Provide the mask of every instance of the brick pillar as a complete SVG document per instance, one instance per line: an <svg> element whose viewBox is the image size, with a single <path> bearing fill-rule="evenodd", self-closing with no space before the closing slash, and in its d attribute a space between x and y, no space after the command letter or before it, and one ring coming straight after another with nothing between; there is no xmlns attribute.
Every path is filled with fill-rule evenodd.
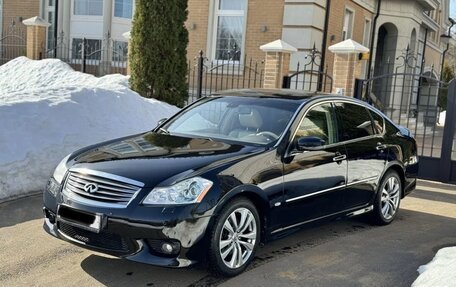
<svg viewBox="0 0 456 287"><path fill-rule="evenodd" d="M276 40L276 41L263 45L259 48L266 53L265 58L265 68L264 75L263 88L270 89L282 88L283 77L288 75L289 71L290 61L290 54L297 51L297 49L286 43L281 40Z"/></svg>
<svg viewBox="0 0 456 287"><path fill-rule="evenodd" d="M129 56L130 58L131 40L131 33L130 31L122 34L123 37L128 40L128 47L127 64L127 75L131 75L130 65L130 61Z"/></svg>
<svg viewBox="0 0 456 287"><path fill-rule="evenodd" d="M27 57L34 60L38 60L43 58L46 50L46 34L47 28L51 25L41 18L37 16L24 20L23 23L27 28L27 44L26 42L27 50Z"/></svg>
<svg viewBox="0 0 456 287"><path fill-rule="evenodd" d="M362 74L363 62L364 60L360 60L359 54L369 52L369 49L350 39L329 47L329 50L335 54L335 57L333 71L333 93L339 93L337 94L353 97L355 79L360 78Z"/></svg>

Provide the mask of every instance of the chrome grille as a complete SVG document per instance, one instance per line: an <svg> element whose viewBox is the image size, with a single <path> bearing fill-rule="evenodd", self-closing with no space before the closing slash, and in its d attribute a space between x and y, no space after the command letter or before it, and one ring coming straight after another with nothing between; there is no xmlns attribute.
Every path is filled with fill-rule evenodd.
<svg viewBox="0 0 456 287"><path fill-rule="evenodd" d="M64 193L75 200L80 201L94 205L100 205L96 203L104 203L104 205L113 207L120 206L126 206L141 188L143 184L130 179L106 173L83 169L85 170L71 170L68 175L65 184ZM92 187L92 191L91 189L86 187Z"/></svg>

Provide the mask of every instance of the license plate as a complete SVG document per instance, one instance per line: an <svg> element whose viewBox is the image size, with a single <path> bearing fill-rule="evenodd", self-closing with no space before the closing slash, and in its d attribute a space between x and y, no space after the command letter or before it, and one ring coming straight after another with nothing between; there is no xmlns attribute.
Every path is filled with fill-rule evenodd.
<svg viewBox="0 0 456 287"><path fill-rule="evenodd" d="M87 212L74 209L69 207L65 205L59 205L57 213L57 221L63 222L86 230L98 233L101 229L103 216L100 214L95 214Z"/></svg>

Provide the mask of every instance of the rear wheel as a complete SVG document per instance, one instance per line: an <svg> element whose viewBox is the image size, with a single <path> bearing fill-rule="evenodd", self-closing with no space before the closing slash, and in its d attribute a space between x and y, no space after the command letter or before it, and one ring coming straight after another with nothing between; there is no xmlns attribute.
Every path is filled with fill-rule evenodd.
<svg viewBox="0 0 456 287"><path fill-rule="evenodd" d="M258 213L252 202L244 198L239 198L231 202L223 208L215 222L211 233L209 255L209 265L214 273L225 276L234 276L243 272L248 265L252 261L260 240L260 222Z"/></svg>
<svg viewBox="0 0 456 287"><path fill-rule="evenodd" d="M383 178L378 190L376 198L374 205L374 209L372 215L372 219L375 224L386 225L392 222L396 216L399 208L400 204L402 189L402 183L400 178L396 171L389 171Z"/></svg>

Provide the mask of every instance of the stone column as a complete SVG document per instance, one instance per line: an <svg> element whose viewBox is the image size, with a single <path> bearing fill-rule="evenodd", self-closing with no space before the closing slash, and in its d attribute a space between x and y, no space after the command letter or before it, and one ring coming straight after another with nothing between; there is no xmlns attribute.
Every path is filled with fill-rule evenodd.
<svg viewBox="0 0 456 287"><path fill-rule="evenodd" d="M289 44L281 40L276 40L276 41L263 45L259 48L266 53L265 58L265 68L264 75L263 88L268 89L273 89L282 88L283 78L284 76L288 75L289 71L290 61L290 54L297 51L297 49Z"/></svg>
<svg viewBox="0 0 456 287"><path fill-rule="evenodd" d="M329 47L330 51L335 54L335 57L333 71L333 93L353 97L355 79L362 76L363 59L361 61L359 55L363 53L368 53L369 49L350 39Z"/></svg>
<svg viewBox="0 0 456 287"><path fill-rule="evenodd" d="M41 18L37 16L27 19L22 22L27 28L27 40L26 44L27 52L26 54L28 58L35 60L39 60L43 58L45 52L46 46L46 34L47 28L51 25Z"/></svg>
<svg viewBox="0 0 456 287"><path fill-rule="evenodd" d="M131 40L131 33L130 31L122 34L123 37L128 40L128 47L127 64L127 75L131 75L130 65L130 61L129 56L130 58Z"/></svg>

